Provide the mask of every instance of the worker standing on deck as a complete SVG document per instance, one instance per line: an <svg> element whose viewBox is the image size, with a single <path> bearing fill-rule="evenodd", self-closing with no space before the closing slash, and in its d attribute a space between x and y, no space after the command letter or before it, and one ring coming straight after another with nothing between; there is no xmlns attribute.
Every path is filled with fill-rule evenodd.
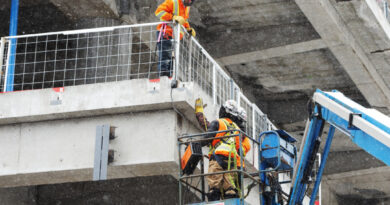
<svg viewBox="0 0 390 205"><path fill-rule="evenodd" d="M229 130L233 130L232 131L218 133L212 136L207 136L208 138L213 137L219 137L239 134L239 132L234 130L245 130L246 114L245 110L237 106L236 102L232 100L228 100L225 104L221 106L219 113L219 119L211 122L208 122L203 113L203 104L201 99L196 99L195 108L196 117L201 126L205 131L210 132ZM209 156L209 167L208 169L209 173L224 171L246 166L240 162L240 151L239 136L220 139L215 139L211 141ZM208 194L208 201L215 201L220 199L237 198L239 197L239 193L240 187L239 178L237 173L225 173L227 174L209 175L207 178L208 184L210 188L210 192ZM242 136L242 145L243 157L251 148L249 139L245 136ZM231 164L228 163L229 155L231 156Z"/></svg>
<svg viewBox="0 0 390 205"><path fill-rule="evenodd" d="M161 4L159 5L154 14L162 21L170 21L174 20L186 28L189 33L193 36L197 35L196 34L195 29L191 28L187 20L189 17L190 7L195 0L166 0ZM158 64L158 69L160 76L165 76L172 77L172 44L173 32L172 28L164 23L157 26L157 38L158 57L159 55Z"/></svg>

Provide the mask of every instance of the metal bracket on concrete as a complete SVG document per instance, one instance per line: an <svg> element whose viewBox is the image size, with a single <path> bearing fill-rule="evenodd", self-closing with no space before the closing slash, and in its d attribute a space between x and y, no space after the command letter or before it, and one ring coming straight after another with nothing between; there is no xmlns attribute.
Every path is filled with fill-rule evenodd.
<svg viewBox="0 0 390 205"><path fill-rule="evenodd" d="M115 127L113 127L109 125L100 125L96 127L95 153L94 164L93 179L94 181L101 180L106 180L107 178L107 168L109 163L113 161L114 157L114 152L113 150L109 150L109 140L115 138Z"/></svg>

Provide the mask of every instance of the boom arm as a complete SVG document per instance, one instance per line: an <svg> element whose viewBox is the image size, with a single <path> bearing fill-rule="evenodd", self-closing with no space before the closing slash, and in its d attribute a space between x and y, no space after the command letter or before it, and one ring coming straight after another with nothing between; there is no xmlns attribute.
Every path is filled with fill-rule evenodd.
<svg viewBox="0 0 390 205"><path fill-rule="evenodd" d="M364 150L383 162L390 167L390 118L374 109L367 109L346 97L341 93L337 91L325 92L318 90L314 93L313 100L315 106L310 118L310 122L306 128L297 164L294 168L294 172L292 181L292 185L288 205L302 204L302 202L309 184L307 180L312 171L315 159L314 157L317 153L321 139L322 132L325 122L330 124L327 140L322 155L323 156L310 199L310 205L314 204L315 199L329 152L335 129L336 128L350 137L353 142Z"/></svg>

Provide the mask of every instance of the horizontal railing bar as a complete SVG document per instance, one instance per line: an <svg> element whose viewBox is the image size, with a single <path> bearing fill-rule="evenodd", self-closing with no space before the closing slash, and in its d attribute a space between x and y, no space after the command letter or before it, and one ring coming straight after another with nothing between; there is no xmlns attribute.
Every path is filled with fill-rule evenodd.
<svg viewBox="0 0 390 205"><path fill-rule="evenodd" d="M150 26L156 26L162 23L163 22L155 22L153 23L136 24L130 25L124 25L109 27L94 28L88 29L70 30L66 31L52 32L43 33L35 34L31 34L14 36L10 36L4 37L7 39L15 39L20 38L35 37L39 36L56 35L69 35L85 33L99 32L110 31L117 29L126 28L134 28ZM170 24L173 22L164 22Z"/></svg>
<svg viewBox="0 0 390 205"><path fill-rule="evenodd" d="M184 135L178 138L179 140L182 139L194 137L199 136L211 134L215 134L222 133L229 131L230 132L234 132L239 131L237 132L243 133L243 131L238 129L233 129L235 130L225 130L219 131L207 132L198 134L194 134Z"/></svg>
<svg viewBox="0 0 390 205"><path fill-rule="evenodd" d="M255 178L249 173L245 171L237 169L238 170L232 169L234 170L230 170L217 172L208 173L200 174L193 175L183 176L180 177L181 181L183 179L192 178L203 177L213 175L223 174L230 173L236 173L234 172L245 174L243 175L247 176L254 181L258 182L256 183L261 183L261 181L260 180Z"/></svg>
<svg viewBox="0 0 390 205"><path fill-rule="evenodd" d="M225 138L241 136L243 135L250 136L241 130L224 130L222 131L209 132L198 134L186 135L178 138L179 142L179 144L183 144L188 143L188 141L186 142L181 141L182 139L186 139L198 137L202 137L202 136L215 134L227 132L234 132L238 131L241 133L237 134L233 134L228 136L215 137L211 137L200 139L192 140L189 142L197 142L208 141L216 139L221 139ZM254 139L249 137L247 138L257 144L260 144Z"/></svg>

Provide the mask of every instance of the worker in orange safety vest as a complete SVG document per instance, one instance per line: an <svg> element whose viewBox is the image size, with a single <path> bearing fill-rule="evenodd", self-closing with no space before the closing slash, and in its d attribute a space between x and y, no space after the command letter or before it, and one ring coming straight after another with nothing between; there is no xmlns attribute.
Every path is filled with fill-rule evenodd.
<svg viewBox="0 0 390 205"><path fill-rule="evenodd" d="M187 21L189 17L190 7L194 2L196 0L166 0L161 4L159 5L154 14L162 21L170 21L174 20L184 27L192 36L196 36L195 30L191 27ZM158 57L159 55L158 64L158 69L160 76L165 76L172 77L172 44L173 32L172 27L162 23L157 26L157 39ZM181 38L182 38L183 34L180 34Z"/></svg>
<svg viewBox="0 0 390 205"><path fill-rule="evenodd" d="M219 112L219 119L211 122L208 122L203 113L203 104L201 99L196 99L195 108L196 117L201 127L207 132L224 131L228 131L226 132L217 133L212 136L209 135L205 137L219 137L233 135L238 135L240 131L233 131L236 130L245 130L246 114L245 110L240 107L238 107L236 102L232 100L229 100L222 105ZM239 136L212 140L210 146L209 161L208 173L219 172L234 169L239 169L241 166L245 167L244 163L241 165ZM211 191L207 194L209 201L215 201L221 199L235 198L239 197L240 191L240 184L238 179L239 177L237 173L225 173L227 174L208 175L207 180ZM246 154L251 148L249 139L245 136L241 136L241 141L243 156L245 157Z"/></svg>

